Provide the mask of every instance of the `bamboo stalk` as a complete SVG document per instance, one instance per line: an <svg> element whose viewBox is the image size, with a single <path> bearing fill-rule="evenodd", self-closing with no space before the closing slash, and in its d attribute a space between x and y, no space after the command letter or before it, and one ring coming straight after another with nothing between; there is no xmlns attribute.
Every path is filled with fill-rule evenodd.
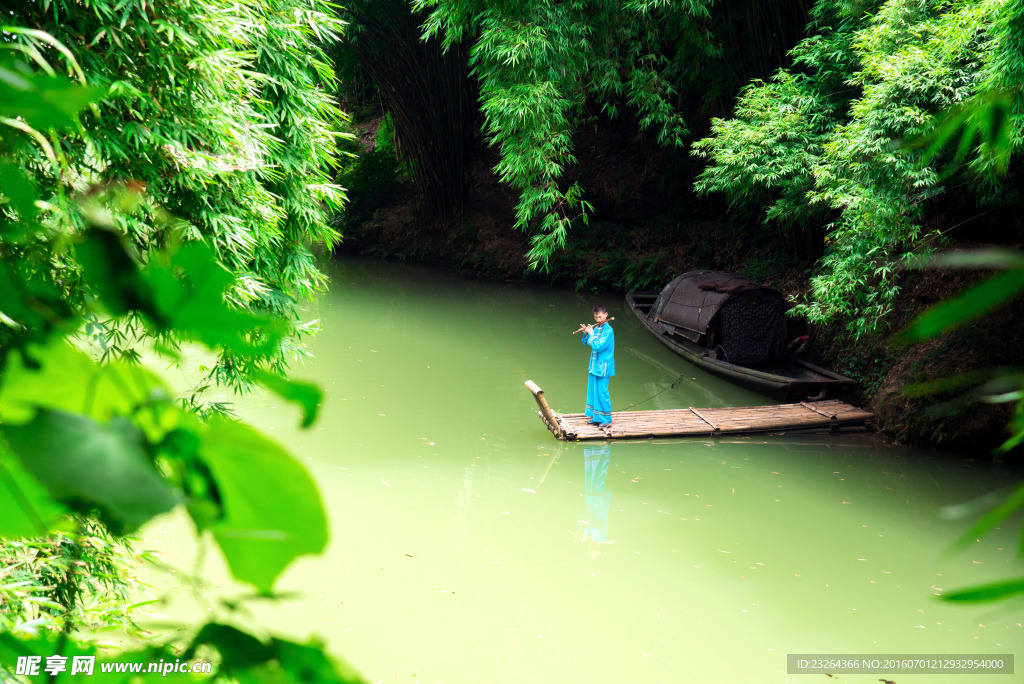
<svg viewBox="0 0 1024 684"><path fill-rule="evenodd" d="M556 427L564 433L566 432L561 426L557 418L544 397L543 390L531 380L528 380L524 383L534 396L546 421L554 428Z"/></svg>

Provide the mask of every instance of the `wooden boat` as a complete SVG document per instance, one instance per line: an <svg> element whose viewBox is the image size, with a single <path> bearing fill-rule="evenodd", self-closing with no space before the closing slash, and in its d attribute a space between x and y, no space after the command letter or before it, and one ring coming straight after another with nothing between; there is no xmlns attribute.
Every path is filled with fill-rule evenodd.
<svg viewBox="0 0 1024 684"><path fill-rule="evenodd" d="M790 319L785 314L788 306L781 294L737 274L717 271L691 271L675 278L660 292L636 292L625 295L628 305L640 320L662 343L687 360L713 374L736 384L781 401L795 401L810 397L817 399L840 396L857 387L858 382L802 360L790 348Z"/></svg>

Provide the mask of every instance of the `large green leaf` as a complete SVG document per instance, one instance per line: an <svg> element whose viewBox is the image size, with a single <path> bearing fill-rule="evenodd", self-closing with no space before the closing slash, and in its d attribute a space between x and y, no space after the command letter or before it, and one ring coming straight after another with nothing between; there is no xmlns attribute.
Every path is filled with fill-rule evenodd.
<svg viewBox="0 0 1024 684"><path fill-rule="evenodd" d="M918 265L919 268L973 268L1000 269L1020 266L1024 265L1024 253L1006 248L986 248L963 250L949 251L938 254Z"/></svg>
<svg viewBox="0 0 1024 684"><path fill-rule="evenodd" d="M230 671L242 670L265 662L274 656L272 650L256 637L233 626L219 623L207 623L198 632L183 653L184 657L193 657L197 650L206 646L214 646L220 655L223 663L223 669Z"/></svg>
<svg viewBox="0 0 1024 684"><path fill-rule="evenodd" d="M358 684L363 681L349 666L337 662L326 654L321 643L300 644L295 642L274 638L267 644L248 633L230 625L209 623L200 630L182 656L190 658L203 647L213 647L218 651L222 665L220 671L243 683L276 684L295 684L313 682L320 684Z"/></svg>
<svg viewBox="0 0 1024 684"><path fill-rule="evenodd" d="M954 544L954 548L964 549L971 544L979 537L991 530L998 524L1024 507L1024 485L1020 485L1006 496L1000 503L990 510L966 532L958 538Z"/></svg>
<svg viewBox="0 0 1024 684"><path fill-rule="evenodd" d="M134 311L142 313L158 332L173 331L182 338L195 340L213 348L222 348L246 356L264 356L275 351L282 337L288 333L288 325L284 320L231 306L224 300L233 280L232 275L217 259L212 249L202 241L189 242L176 248L169 259L155 255L144 268L140 268L138 260L121 235L107 229L93 229L86 233L76 246L76 257L82 268L83 278L106 311L117 316Z"/></svg>
<svg viewBox="0 0 1024 684"><path fill-rule="evenodd" d="M3 162L0 166L0 193L7 197L13 207L19 214L23 220L33 220L38 212L35 206L36 195L34 187L25 175L24 171L19 166Z"/></svg>
<svg viewBox="0 0 1024 684"><path fill-rule="evenodd" d="M275 580L288 564L301 555L321 552L327 543L327 524L318 490L307 472L277 444L249 426L216 417L209 424L202 437L201 456L209 467L217 484L224 515L211 529L235 577L254 585L263 592L270 592Z"/></svg>
<svg viewBox="0 0 1024 684"><path fill-rule="evenodd" d="M75 248L76 258L82 269L84 279L108 311L115 315L123 315L137 309L151 318L161 328L166 327L167 322L154 306L148 283L142 279L140 269L122 236L112 231L103 229L94 229L87 232Z"/></svg>
<svg viewBox="0 0 1024 684"><path fill-rule="evenodd" d="M0 312L16 323L13 327L19 326L40 336L54 327L62 327L69 320L77 317L65 292L46 274L41 272L31 263L15 258L16 250L8 246L11 256L0 261Z"/></svg>
<svg viewBox="0 0 1024 684"><path fill-rule="evenodd" d="M176 250L169 264L150 262L143 274L144 281L152 291L153 307L174 331L212 347L221 347L245 355L262 355L272 352L289 329L284 320L242 310L228 305L223 298L233 279L230 273L218 262L212 249L203 242L190 242Z"/></svg>
<svg viewBox="0 0 1024 684"><path fill-rule="evenodd" d="M100 365L87 354L59 339L53 339L46 345L31 345L26 355L19 351L11 352L0 389L0 417L6 424L20 424L31 420L37 409L44 408L85 414L103 422L114 416L132 414L138 407L155 402L166 403L170 396L167 388L157 376L142 367L124 362L116 361ZM158 439L177 424L179 412L171 406L164 406L160 409L139 416L140 423L152 440Z"/></svg>
<svg viewBox="0 0 1024 684"><path fill-rule="evenodd" d="M265 675L259 678L261 682L286 684L312 682L319 684L357 684L363 681L350 667L337 662L326 654L321 643L304 644L273 638L271 645L281 668L267 668Z"/></svg>
<svg viewBox="0 0 1024 684"><path fill-rule="evenodd" d="M94 507L98 508L104 521L120 534L131 532L153 517L169 510L179 503L178 495L156 469L143 450L143 433L125 418L115 418L107 425L80 414L42 409L26 424L6 426L6 433L11 449L19 458L25 469L47 488L52 496L82 512L88 512Z"/></svg>
<svg viewBox="0 0 1024 684"><path fill-rule="evenodd" d="M76 256L81 265L84 279L106 310L117 316L134 311L144 314L158 331L172 330L183 337L201 342L212 348L220 347L245 355L264 355L273 351L287 330L284 321L231 306L224 300L234 277L218 261L212 249L200 240L179 246L169 260L154 258L142 270L122 236L110 230L93 229L76 246Z"/></svg>
<svg viewBox="0 0 1024 684"><path fill-rule="evenodd" d="M17 459L10 453L4 444L0 442L0 538L36 537L47 533L61 526L60 523L68 521L65 516L67 510L53 499L45 488L27 472Z"/></svg>
<svg viewBox="0 0 1024 684"><path fill-rule="evenodd" d="M923 147L922 163L929 163L959 136L955 158L957 163L963 163L974 149L989 157L999 174L1006 173L1013 148L1012 142L1012 113L1014 106L1014 93L1003 90L990 90L979 93L957 107L948 109L936 116L930 128L922 134L908 142L907 146L912 149Z"/></svg>
<svg viewBox="0 0 1024 684"><path fill-rule="evenodd" d="M60 643L60 635L47 633L31 637L19 637L8 633L0 634L0 663L6 670L0 668L0 678L13 672L19 657L39 657L39 672L35 675L19 679L10 678L3 681L23 681L27 682L44 681L47 676L45 670L46 658L58 654L68 657L66 671L58 674L52 681L61 683L88 680L81 674L71 675L70 672L73 658L77 656L96 656L96 646L71 640ZM99 672L98 665L93 671Z"/></svg>
<svg viewBox="0 0 1024 684"><path fill-rule="evenodd" d="M126 651L115 657L109 657L109 651L99 649L96 644L66 639L60 634L47 633L31 637L20 637L10 633L0 634L0 666L7 667L6 671L0 668L0 677L13 671L19 657L33 656L38 657L38 674L29 676L24 679L3 679L9 681L40 682L46 680L46 658L59 654L67 658L64 670L47 681L51 684L78 683L92 681L92 675L103 675L98 679L106 684L137 684L141 680L139 674L130 674L134 665L142 662L144 673L151 663L159 667L146 681L194 683L209 680L189 674L163 671L165 665L178 664L182 659L167 647L150 647L142 650ZM76 657L92 658L93 669L91 673L79 671L72 674ZM112 672L104 673L101 666L107 663L113 664ZM118 664L125 672L117 672Z"/></svg>

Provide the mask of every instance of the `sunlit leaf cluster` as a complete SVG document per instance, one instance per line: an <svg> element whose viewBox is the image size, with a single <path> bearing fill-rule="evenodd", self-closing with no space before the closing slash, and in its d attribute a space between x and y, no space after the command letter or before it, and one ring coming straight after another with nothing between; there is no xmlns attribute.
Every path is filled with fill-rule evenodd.
<svg viewBox="0 0 1024 684"><path fill-rule="evenodd" d="M964 143L979 164L953 178L941 172L949 154L937 154L947 139L961 131L963 121L954 121L926 158L904 144L933 128L933 115L972 103L996 83L1004 87L1016 66L1003 50L1013 22L1005 0L964 0L922 3L906 0L879 2L818 2L811 35L792 51L799 68L779 72L771 82L751 85L741 97L732 119L714 121L713 135L697 144L696 151L713 162L699 178L698 190L727 192L733 202L763 211L765 219L785 230L794 225L823 225L825 251L807 301L799 309L815 322L843 319L857 336L874 330L892 309L899 287L897 273L906 257L927 251L929 236L922 229L929 200L956 185L983 196L988 178L978 172L981 166L1005 165L1008 152L998 161L983 152L991 147L984 130L1003 130L1008 140L1021 136L1019 117L1011 129L995 123L977 126L983 134ZM1002 141L995 141L999 150L1013 150Z"/></svg>
<svg viewBox="0 0 1024 684"><path fill-rule="evenodd" d="M311 248L332 244L338 237L326 220L329 211L337 209L344 193L331 180L343 118L332 100L333 74L321 47L343 28L324 3L281 0L238 3L107 1L73 4L41 0L21 3L5 16L5 85L21 91L17 79L53 81L36 103L27 103L19 118L8 116L2 122L23 135L3 137L1 144L12 160L2 171L9 209L28 215L43 207L42 222L59 245L61 225L77 231L90 219L104 218L134 242L142 259L174 239L206 239L232 276L226 297L238 306L296 319L296 303L325 282L315 265ZM121 211L105 188L127 182L138 196L135 211ZM91 104L73 123L68 111L77 112L87 99ZM115 352L121 349L108 325L107 336ZM70 284L73 273L59 276ZM60 134L47 132L60 125Z"/></svg>

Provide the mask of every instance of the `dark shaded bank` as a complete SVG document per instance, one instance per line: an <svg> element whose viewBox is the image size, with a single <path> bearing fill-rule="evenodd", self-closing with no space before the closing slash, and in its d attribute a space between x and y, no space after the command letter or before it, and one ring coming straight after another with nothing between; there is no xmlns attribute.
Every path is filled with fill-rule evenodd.
<svg viewBox="0 0 1024 684"><path fill-rule="evenodd" d="M659 288L680 272L701 268L735 271L798 298L807 292L820 244L795 245L752 217L731 217L722 197L696 197L691 193L698 166L683 153L668 154L640 136L628 135L623 128L591 133L577 143L579 163L569 181L579 180L595 208L594 221L572 232L567 247L553 258L546 271L527 269L528 236L514 229L515 193L496 182L492 170L497 158L489 150L479 150L467 160L465 212L456 220L428 219L419 208L414 188L400 173L371 211L363 210L360 221L347 223L341 251L373 258L424 263L469 273L481 278L540 281L583 291L614 293ZM857 340L841 324L813 329L808 359L860 381L862 389L850 400L875 411L879 429L896 442L955 450L969 457L984 457L1005 440L1013 404L985 403L970 389L951 384L937 392L921 395L916 387L959 375L1018 365L1024 345L1024 301L1020 298L937 340L907 348L892 347L888 339L928 307L962 290L985 274L968 270L905 271L896 308L887 319L885 335ZM947 222L965 222L963 228L946 232L950 249L980 246L964 238L982 238L996 230L1005 245L1007 235L1024 235L1019 217L1011 213L973 219L968 211L948 215Z"/></svg>

